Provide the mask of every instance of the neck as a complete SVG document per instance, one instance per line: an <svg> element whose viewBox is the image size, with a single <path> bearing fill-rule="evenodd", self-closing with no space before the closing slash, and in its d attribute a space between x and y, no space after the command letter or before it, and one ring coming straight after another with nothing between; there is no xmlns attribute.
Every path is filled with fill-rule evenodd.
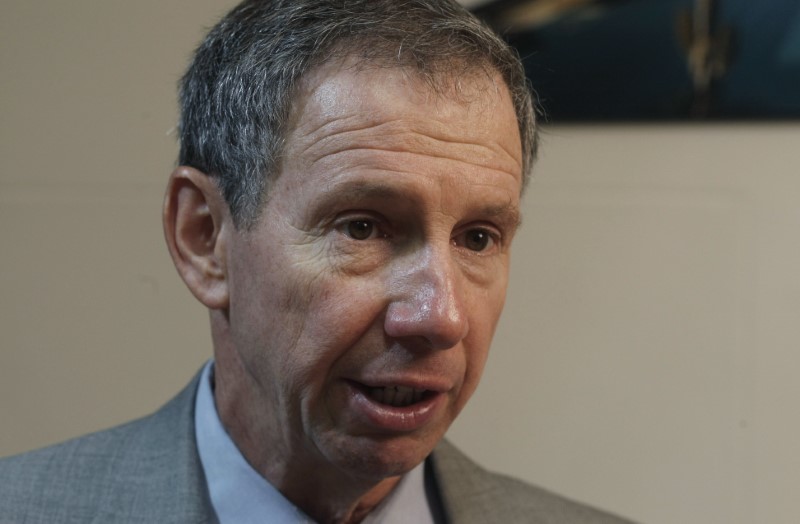
<svg viewBox="0 0 800 524"><path fill-rule="evenodd" d="M358 523L389 495L402 476L379 477L356 475L329 463L314 449L310 442L289 438L281 432L289 427L290 421L271 408L270 396L246 370L235 351L221 351L215 340L215 361L214 396L217 412L226 431L249 464L275 487L288 500L316 521L323 524Z"/></svg>
<svg viewBox="0 0 800 524"><path fill-rule="evenodd" d="M221 422L248 463L274 486L284 497L320 524L358 523L388 495L401 479L397 476L379 479L355 477L319 460L309 460L303 450L272 448L263 445L262 437L240 422L253 419L241 412L244 406L255 405L226 386L227 382L221 377L217 377L215 399Z"/></svg>
<svg viewBox="0 0 800 524"><path fill-rule="evenodd" d="M322 524L340 524L359 523L382 501L386 498L398 483L400 477L391 477L383 480L365 491L357 489L352 485L346 487L350 489L343 489L332 486L328 483L317 482L309 486L308 478L303 479L300 485L285 478L283 485L278 488L284 496L316 521Z"/></svg>

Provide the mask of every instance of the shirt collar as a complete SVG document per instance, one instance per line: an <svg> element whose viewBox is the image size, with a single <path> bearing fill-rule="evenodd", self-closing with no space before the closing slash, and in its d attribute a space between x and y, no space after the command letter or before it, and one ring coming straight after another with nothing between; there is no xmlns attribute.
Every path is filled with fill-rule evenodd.
<svg viewBox="0 0 800 524"><path fill-rule="evenodd" d="M270 523L313 524L314 521L288 500L246 461L222 425L217 412L212 391L213 359L203 367L195 404L195 433L200 460L204 471L211 502L221 524L243 524L264 522L264 516L268 514ZM425 493L424 461L404 476L389 496L368 515L363 523L397 524L411 522L426 524L433 524L432 512Z"/></svg>

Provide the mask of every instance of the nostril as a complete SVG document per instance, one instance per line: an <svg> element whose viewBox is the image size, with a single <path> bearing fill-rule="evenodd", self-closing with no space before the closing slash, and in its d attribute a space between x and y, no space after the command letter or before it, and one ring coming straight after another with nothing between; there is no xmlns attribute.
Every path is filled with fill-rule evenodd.
<svg viewBox="0 0 800 524"><path fill-rule="evenodd" d="M438 245L431 245L417 256L408 259L410 265L402 269L393 280L392 291L394 295L387 309L385 323L385 333L392 338L416 338L424 341L423 347L442 349L450 348L458 344L466 335L468 331L467 316L462 298L462 281L452 259L449 243L445 253L438 249Z"/></svg>
<svg viewBox="0 0 800 524"><path fill-rule="evenodd" d="M468 334L468 323L466 315L456 304L450 304L446 307L435 307L405 302L395 302L389 305L384 323L384 329L387 335L395 339L410 338L417 338L425 341L425 346L434 349L448 349L458 344Z"/></svg>

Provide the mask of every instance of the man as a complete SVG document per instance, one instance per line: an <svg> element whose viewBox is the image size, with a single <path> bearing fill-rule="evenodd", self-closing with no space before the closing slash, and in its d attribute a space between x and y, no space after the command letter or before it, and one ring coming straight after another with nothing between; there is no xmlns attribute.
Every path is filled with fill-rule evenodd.
<svg viewBox="0 0 800 524"><path fill-rule="evenodd" d="M532 103L520 62L505 44L453 1L245 0L213 29L197 52L181 86L181 163L170 176L164 207L165 237L177 270L195 297L209 309L215 358L179 396L154 415L117 428L7 460L1 465L0 522L615 522L619 519L478 468L441 438L477 386L505 297L511 243L519 221L519 200L537 148Z"/></svg>

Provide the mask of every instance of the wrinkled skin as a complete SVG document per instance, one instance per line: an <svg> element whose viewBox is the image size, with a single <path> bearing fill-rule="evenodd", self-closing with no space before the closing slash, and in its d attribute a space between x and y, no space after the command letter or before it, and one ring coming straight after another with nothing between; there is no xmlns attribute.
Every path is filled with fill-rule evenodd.
<svg viewBox="0 0 800 524"><path fill-rule="evenodd" d="M341 64L322 67L305 79L299 102L295 107L280 175L271 187L268 201L256 226L247 232L226 226L218 244L225 273L226 307L211 312L216 364L216 402L224 425L248 461L297 505L321 521L357 521L389 492L398 477L420 463L435 446L477 387L506 294L511 242L520 219L521 149L514 110L502 80L479 73L461 80L460 92L434 93L411 73L391 68L360 70ZM409 385L434 392L425 413L391 414L387 423L367 399L362 386L394 385Z"/></svg>

